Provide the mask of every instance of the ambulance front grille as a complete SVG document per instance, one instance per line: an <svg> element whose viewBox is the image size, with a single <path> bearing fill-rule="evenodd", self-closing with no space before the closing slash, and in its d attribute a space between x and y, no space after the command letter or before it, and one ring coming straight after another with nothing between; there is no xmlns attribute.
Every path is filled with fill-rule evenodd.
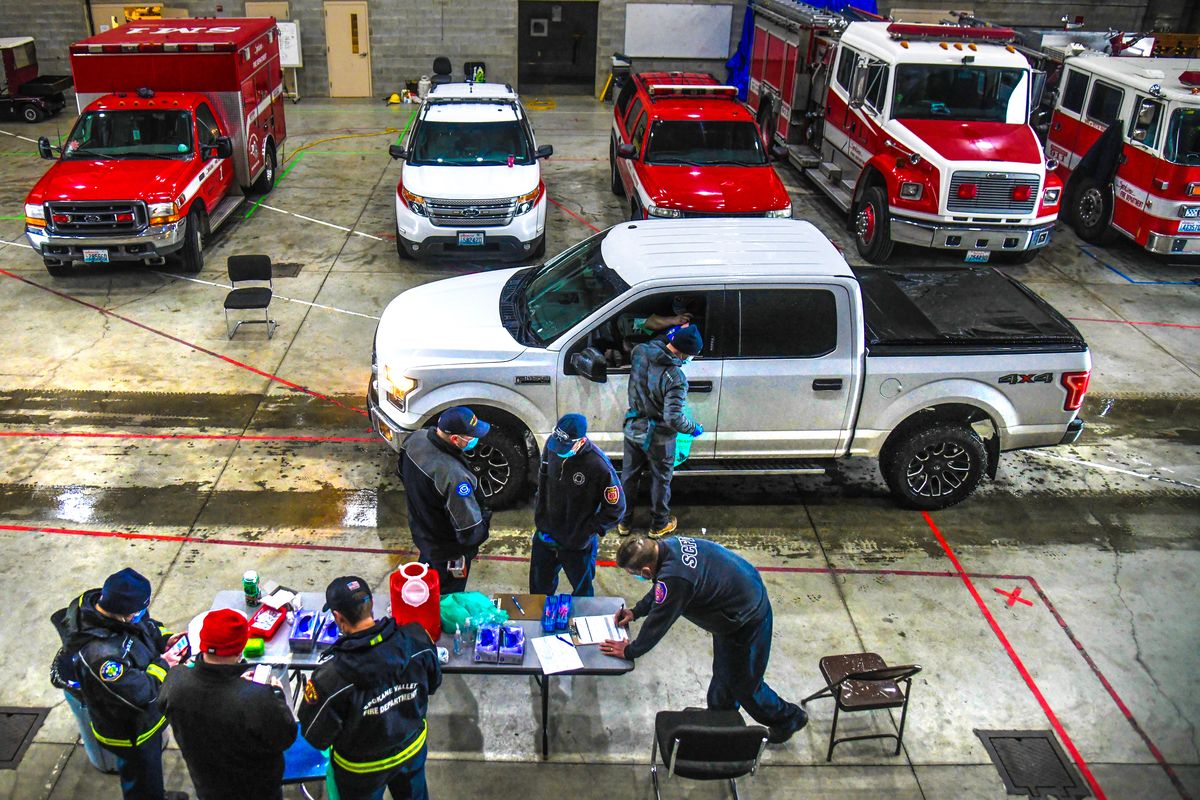
<svg viewBox="0 0 1200 800"><path fill-rule="evenodd" d="M146 227L148 220L146 206L140 201L122 202L47 202L47 223L50 230L55 233L82 235L115 235L135 233Z"/></svg>

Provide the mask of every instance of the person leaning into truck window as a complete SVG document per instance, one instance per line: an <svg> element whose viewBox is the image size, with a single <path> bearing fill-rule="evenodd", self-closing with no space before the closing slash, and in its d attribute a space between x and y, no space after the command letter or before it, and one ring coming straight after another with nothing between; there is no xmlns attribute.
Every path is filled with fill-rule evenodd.
<svg viewBox="0 0 1200 800"><path fill-rule="evenodd" d="M592 596L599 538L616 526L625 509L624 493L614 467L608 457L587 438L587 420L583 415L571 413L560 418L544 449L540 464L534 517L535 529L531 546L529 582L531 594L556 594L560 570L565 571L576 597Z"/></svg>
<svg viewBox="0 0 1200 800"><path fill-rule="evenodd" d="M621 535L630 532L637 491L642 471L649 468L651 484L651 536L663 536L677 528L677 521L669 509L677 434L688 434L698 438L704 431L703 427L688 416L687 407L688 382L682 367L701 352L703 341L698 326L689 324L669 331L666 339L657 338L635 347L632 354L632 366L628 387L629 409L625 416L622 479L627 494L625 514L619 525Z"/></svg>
<svg viewBox="0 0 1200 800"><path fill-rule="evenodd" d="M683 295L675 295L672 299L672 307L670 315L653 313L645 317L640 317L635 314L621 315L619 322L620 332L623 337L634 337L638 336L649 337L673 327L685 325L696 320L694 315L691 311L692 299Z"/></svg>
<svg viewBox="0 0 1200 800"><path fill-rule="evenodd" d="M489 423L480 420L468 407L453 407L441 413L436 426L411 434L400 458L399 474L405 487L410 531L421 560L438 573L442 594L465 591L470 565L482 543L488 538L491 513L480 496L478 481L462 453L473 450L490 429Z"/></svg>

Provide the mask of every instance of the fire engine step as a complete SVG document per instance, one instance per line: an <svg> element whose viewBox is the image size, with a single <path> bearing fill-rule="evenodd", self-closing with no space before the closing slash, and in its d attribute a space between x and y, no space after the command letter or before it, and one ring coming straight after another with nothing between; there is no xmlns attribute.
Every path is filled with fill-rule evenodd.
<svg viewBox="0 0 1200 800"><path fill-rule="evenodd" d="M843 170L831 162L821 162L818 169L829 181L837 183L842 181Z"/></svg>
<svg viewBox="0 0 1200 800"><path fill-rule="evenodd" d="M823 171L824 163L818 169L807 168L802 171L825 191L844 212L849 212L853 201L853 196L840 178L840 169L836 169L838 179L832 179Z"/></svg>
<svg viewBox="0 0 1200 800"><path fill-rule="evenodd" d="M795 145L787 145L789 161L798 169L803 170L810 168L817 167L821 160L819 154L812 148L806 145Z"/></svg>
<svg viewBox="0 0 1200 800"><path fill-rule="evenodd" d="M245 199L243 195L237 194L231 194L222 199L210 217L209 226L209 231L215 231L242 203Z"/></svg>

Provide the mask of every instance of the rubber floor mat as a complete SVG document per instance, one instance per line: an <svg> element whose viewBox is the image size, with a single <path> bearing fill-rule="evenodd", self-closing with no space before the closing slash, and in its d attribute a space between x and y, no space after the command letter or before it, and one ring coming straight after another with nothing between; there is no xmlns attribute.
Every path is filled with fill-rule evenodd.
<svg viewBox="0 0 1200 800"><path fill-rule="evenodd" d="M30 708L0 707L0 769L15 769L47 716L49 708Z"/></svg>
<svg viewBox="0 0 1200 800"><path fill-rule="evenodd" d="M1008 731L975 729L975 734L979 737L996 767L1009 795L1023 795L1033 798L1083 798L1091 796L1091 792L1067 757L1051 731Z"/></svg>

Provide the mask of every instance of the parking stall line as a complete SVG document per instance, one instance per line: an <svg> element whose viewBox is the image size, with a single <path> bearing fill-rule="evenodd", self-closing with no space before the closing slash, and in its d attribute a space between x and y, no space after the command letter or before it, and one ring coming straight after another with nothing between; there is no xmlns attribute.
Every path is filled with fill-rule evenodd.
<svg viewBox="0 0 1200 800"><path fill-rule="evenodd" d="M597 227L592 223L580 215L553 198L547 192L547 200L554 205L576 220L589 228L594 232L598 233L601 229Z"/></svg>
<svg viewBox="0 0 1200 800"><path fill-rule="evenodd" d="M1184 281L1141 280L1132 278L1099 257L1086 248L1077 245L1078 249L1083 253L1101 265L1131 284L1138 285L1158 285L1181 286L1189 286L1196 287L1200 286L1200 278Z"/></svg>
<svg viewBox="0 0 1200 800"><path fill-rule="evenodd" d="M318 224L377 241L385 241L380 237L354 230L351 228L321 220L262 203L261 208L292 216L302 220Z"/></svg>
<svg viewBox="0 0 1200 800"><path fill-rule="evenodd" d="M285 301L368 319L379 320L381 317L318 303L288 297L275 293L271 297ZM151 270L153 272L163 277L181 280L228 290L234 288L229 285L191 277Z"/></svg>
<svg viewBox="0 0 1200 800"><path fill-rule="evenodd" d="M1099 323L1108 323L1140 326L1167 327L1185 329L1200 329L1200 325L1167 322L1151 321L1133 321L1117 319L1089 318L1067 317L1072 321L1079 321Z"/></svg>
<svg viewBox="0 0 1200 800"><path fill-rule="evenodd" d="M2 134L36 144L37 144L37 140L22 135L9 132L8 131L0 130L0 134Z"/></svg>
<svg viewBox="0 0 1200 800"><path fill-rule="evenodd" d="M1190 489L1200 489L1200 485L1180 480L1132 470L1087 460L1055 455L1048 453L1031 450L1028 455L1041 458L1084 466L1104 471L1108 471L1133 477L1139 477L1147 480L1163 482Z"/></svg>
<svg viewBox="0 0 1200 800"><path fill-rule="evenodd" d="M0 240L0 246L14 246L21 247L29 249L33 249L31 245L25 243L9 241L5 240Z"/></svg>

